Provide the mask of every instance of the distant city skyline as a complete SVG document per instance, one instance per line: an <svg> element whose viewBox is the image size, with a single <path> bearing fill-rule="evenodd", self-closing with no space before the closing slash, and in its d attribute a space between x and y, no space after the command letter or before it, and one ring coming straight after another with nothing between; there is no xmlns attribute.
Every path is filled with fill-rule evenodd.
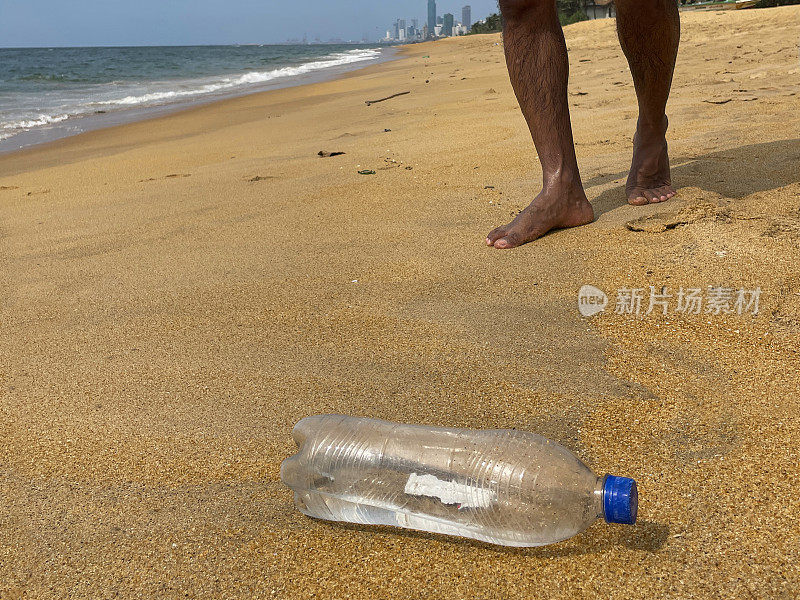
<svg viewBox="0 0 800 600"><path fill-rule="evenodd" d="M408 20L399 17L386 32L383 40L387 42L415 42L438 38L462 35L468 33L474 23L472 16L472 5L463 5L459 11L440 13L438 0L427 0L427 13L422 28L419 24L420 20L415 18ZM452 4L452 2L444 2L441 4Z"/></svg>
<svg viewBox="0 0 800 600"><path fill-rule="evenodd" d="M417 21L419 30L428 23L428 0L398 0L388 4L371 0L307 0L302 3L280 3L276 0L266 3L260 0L178 0L167 2L152 0L107 0L100 11L95 0L76 0L66 3L61 0L3 0L0 15L0 47L106 46L236 44L260 43L265 44L284 43L290 39L310 41L379 41L396 20ZM463 20L463 6L471 5L471 18L477 21L497 10L496 0L437 0L438 16L453 14L457 23Z"/></svg>

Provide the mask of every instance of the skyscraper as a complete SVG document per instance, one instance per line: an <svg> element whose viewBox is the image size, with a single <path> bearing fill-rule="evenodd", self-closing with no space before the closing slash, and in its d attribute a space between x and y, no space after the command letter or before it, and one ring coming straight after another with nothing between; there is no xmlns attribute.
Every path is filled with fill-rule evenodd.
<svg viewBox="0 0 800 600"><path fill-rule="evenodd" d="M436 0L428 0L428 26L429 36L433 38L436 27L437 21L437 11Z"/></svg>
<svg viewBox="0 0 800 600"><path fill-rule="evenodd" d="M462 25L467 28L468 32L471 28L472 23L471 16L471 5L465 5L462 10Z"/></svg>
<svg viewBox="0 0 800 600"><path fill-rule="evenodd" d="M448 13L443 16L442 36L453 36L454 18L454 14Z"/></svg>

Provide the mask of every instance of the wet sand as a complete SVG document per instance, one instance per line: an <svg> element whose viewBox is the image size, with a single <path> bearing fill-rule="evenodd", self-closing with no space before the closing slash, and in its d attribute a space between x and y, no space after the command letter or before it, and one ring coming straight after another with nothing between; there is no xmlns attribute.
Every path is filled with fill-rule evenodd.
<svg viewBox="0 0 800 600"><path fill-rule="evenodd" d="M409 47L405 59L362 70L335 81L238 98L157 119L89 133L0 158L0 245L4 286L0 290L0 597L404 598L791 598L797 595L800 424L798 420L800 309L800 68L797 57L800 8L685 14L683 46L670 109L676 200L645 208L625 205L624 185L637 113L633 87L610 19L567 27L572 67L571 100L579 163L599 220L587 227L557 232L514 252L485 248L484 234L525 206L541 183L535 155L505 72L499 36L477 36ZM598 525L570 541L539 549L508 549L412 532L327 524L301 516L278 478L280 460L293 453L291 426L304 416L328 411L447 426L528 429L569 446L597 470L636 477L640 486L640 523L634 527ZM613 315L617 288L762 288L759 315ZM611 295L607 313L586 319L577 312L577 289L591 283ZM367 107L366 101L408 90L410 94ZM347 153L319 159L319 150Z"/></svg>

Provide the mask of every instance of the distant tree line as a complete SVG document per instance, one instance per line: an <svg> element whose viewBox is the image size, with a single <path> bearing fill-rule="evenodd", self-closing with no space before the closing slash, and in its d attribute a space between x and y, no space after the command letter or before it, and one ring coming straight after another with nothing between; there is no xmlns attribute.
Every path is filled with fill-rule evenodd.
<svg viewBox="0 0 800 600"><path fill-rule="evenodd" d="M562 25L566 25L581 21L588 19L586 8L590 4L589 0L556 0L556 4L558 8L559 16ZM476 34L494 33L502 31L503 24L499 9L499 7L497 12L490 15L483 21L476 23L472 26L471 33ZM800 4L800 0L761 0L756 7L763 8L779 6ZM692 4L708 0L677 0L681 5Z"/></svg>
<svg viewBox="0 0 800 600"><path fill-rule="evenodd" d="M502 31L502 19L499 13L493 13L486 18L485 20L474 23L471 28L470 33L475 34L479 34L494 33Z"/></svg>
<svg viewBox="0 0 800 600"><path fill-rule="evenodd" d="M800 0L761 0L754 8L766 8L779 6L800 4ZM709 0L679 0L680 5L690 5L708 1Z"/></svg>
<svg viewBox="0 0 800 600"><path fill-rule="evenodd" d="M567 25L588 19L586 9L589 3L587 0L557 0L557 6L560 20L562 25Z"/></svg>
<svg viewBox="0 0 800 600"><path fill-rule="evenodd" d="M562 25L566 25L581 21L588 19L585 8L590 2L587 0L556 0L556 4L558 8L559 16ZM471 33L475 34L494 33L502 31L503 24L499 9L499 7L497 12L490 15L483 21L473 24Z"/></svg>

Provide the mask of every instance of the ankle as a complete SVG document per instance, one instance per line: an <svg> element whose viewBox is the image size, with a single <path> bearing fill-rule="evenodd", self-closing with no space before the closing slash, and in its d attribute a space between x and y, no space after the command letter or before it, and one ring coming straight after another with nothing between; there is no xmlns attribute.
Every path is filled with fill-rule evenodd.
<svg viewBox="0 0 800 600"><path fill-rule="evenodd" d="M565 200L572 200L576 202L586 201L586 197L580 177L577 172L561 172L544 178L543 187L543 193L546 195L555 195Z"/></svg>
<svg viewBox="0 0 800 600"><path fill-rule="evenodd" d="M582 190L583 188L581 179L577 168L562 167L560 168L544 172L543 177L543 188L548 189L555 188L561 191L570 191L575 189Z"/></svg>
<svg viewBox="0 0 800 600"><path fill-rule="evenodd" d="M668 118L665 114L652 116L644 114L640 114L637 124L638 131L643 132L662 135L666 134L668 127Z"/></svg>

